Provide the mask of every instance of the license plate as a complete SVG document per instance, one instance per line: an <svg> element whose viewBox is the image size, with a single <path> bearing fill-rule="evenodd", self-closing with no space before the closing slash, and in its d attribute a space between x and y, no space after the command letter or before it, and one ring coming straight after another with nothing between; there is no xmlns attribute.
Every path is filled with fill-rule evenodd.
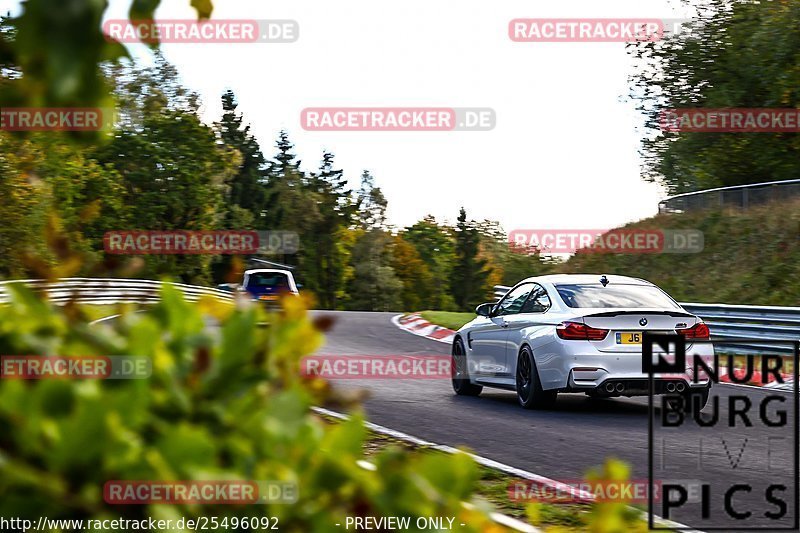
<svg viewBox="0 0 800 533"><path fill-rule="evenodd" d="M642 333L638 332L621 332L616 334L616 343L626 345L638 345L642 343Z"/></svg>
<svg viewBox="0 0 800 533"><path fill-rule="evenodd" d="M263 296L259 296L259 300L272 301L274 301L278 299L278 296L266 295L261 295Z"/></svg>

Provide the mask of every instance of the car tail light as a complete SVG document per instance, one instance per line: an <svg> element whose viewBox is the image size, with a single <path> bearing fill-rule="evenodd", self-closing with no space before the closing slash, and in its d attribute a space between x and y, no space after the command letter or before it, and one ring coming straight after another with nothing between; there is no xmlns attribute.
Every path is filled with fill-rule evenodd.
<svg viewBox="0 0 800 533"><path fill-rule="evenodd" d="M704 322L699 322L690 328L684 329L677 329L676 332L683 335L688 339L710 339L710 332L708 327Z"/></svg>
<svg viewBox="0 0 800 533"><path fill-rule="evenodd" d="M608 333L608 330L589 327L585 324L576 322L563 322L556 327L556 333L561 339L570 340L588 340L597 341L605 339Z"/></svg>

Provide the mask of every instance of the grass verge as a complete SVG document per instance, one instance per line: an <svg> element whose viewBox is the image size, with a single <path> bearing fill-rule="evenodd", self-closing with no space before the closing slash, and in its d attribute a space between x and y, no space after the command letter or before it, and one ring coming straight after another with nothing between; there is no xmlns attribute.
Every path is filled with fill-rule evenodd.
<svg viewBox="0 0 800 533"><path fill-rule="evenodd" d="M508 486L518 479L500 471L479 465L481 476L476 493L478 497L490 503L498 512L526 522L530 522L526 509L527 503L514 500L509 497ZM534 525L543 529L551 527L559 528L563 531L590 531L589 524L592 507L587 504L537 504L536 509L537 520ZM370 456L389 446L395 446L408 449L420 449L421 447L375 432L371 432L364 446L366 457ZM446 453L431 449L430 453ZM335 422L334 418L329 421Z"/></svg>
<svg viewBox="0 0 800 533"><path fill-rule="evenodd" d="M426 320L434 324L453 330L457 330L468 322L474 319L476 315L473 313L455 312L437 311L427 310L421 312L420 315Z"/></svg>
<svg viewBox="0 0 800 533"><path fill-rule="evenodd" d="M698 253L630 253L620 254L579 252L566 262L557 264L543 272L532 272L530 276L545 273L578 273L613 274L644 278L657 284L679 302L717 302L758 305L797 306L800 299L800 198L752 207L745 211L734 209L713 209L674 214L662 214L624 226L625 230L655 229L660 230L701 230L704 236L704 249Z"/></svg>
<svg viewBox="0 0 800 533"><path fill-rule="evenodd" d="M80 308L86 315L90 321L94 321L111 316L122 313L125 308L134 309L138 306L131 304L80 304Z"/></svg>

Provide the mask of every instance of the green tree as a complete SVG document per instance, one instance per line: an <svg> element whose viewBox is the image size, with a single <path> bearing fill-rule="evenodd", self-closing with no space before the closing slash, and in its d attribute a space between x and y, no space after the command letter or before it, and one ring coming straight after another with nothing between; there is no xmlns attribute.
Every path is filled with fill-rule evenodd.
<svg viewBox="0 0 800 533"><path fill-rule="evenodd" d="M276 231L292 231L300 236L300 250L294 258L282 253L274 257L277 261L298 265L302 273L313 268L313 260L309 251L308 240L322 219L319 207L320 195L312 189L308 176L301 170L301 163L294 151L294 147L286 131L281 131L276 143L277 151L270 164L266 186L267 190L267 201L264 220L266 224L262 229Z"/></svg>
<svg viewBox="0 0 800 533"><path fill-rule="evenodd" d="M4 222L0 225L0 248L3 252L0 256L0 278L26 278L28 273L25 266L23 254L27 249L43 253L42 240L41 236L46 214L41 201L41 189L44 184L31 170L37 159L34 148L27 142L19 143L6 132L0 130L0 213Z"/></svg>
<svg viewBox="0 0 800 533"><path fill-rule="evenodd" d="M357 193L358 219L359 224L351 256L352 276L349 280L347 308L355 310L391 311L400 310L402 285L391 265L392 258L391 253L392 237L385 226L386 218L387 200L369 172L365 170L362 174L360 187Z"/></svg>
<svg viewBox="0 0 800 533"><path fill-rule="evenodd" d="M384 311L400 311L402 306L401 294L403 287L402 281L398 279L391 265L391 235L377 227L366 230L359 230L352 254L353 275L348 286L348 295L347 308L351 310Z"/></svg>
<svg viewBox="0 0 800 533"><path fill-rule="evenodd" d="M420 310L432 307L430 297L435 281L427 265L421 258L415 247L404 239L401 234L394 237L392 247L391 266L395 272L397 277L402 283L403 287L401 299L404 310Z"/></svg>
<svg viewBox="0 0 800 533"><path fill-rule="evenodd" d="M60 275L73 275L97 265L102 258L103 236L106 231L126 218L127 209L123 202L120 176L111 168L92 159L89 149L64 142L63 136L56 133L39 133L24 139L14 138L2 131L0 138L0 209L5 223L0 230L0 247L4 252L0 262L0 276L37 277L48 267L60 266ZM50 253L45 242L56 232L66 241L57 246L61 252L67 247L84 255L83 262L57 265L59 258Z"/></svg>
<svg viewBox="0 0 800 533"><path fill-rule="evenodd" d="M227 90L222 97L223 114L220 121L215 124L215 129L222 143L238 155L238 170L228 179L224 202L224 229L248 229L263 228L267 197L265 183L268 177L267 162L256 139L251 133L249 124L245 124L243 115L237 112L238 104L233 91ZM240 279L241 262L232 256L224 255L212 259L212 270L215 283L227 282Z"/></svg>
<svg viewBox="0 0 800 533"><path fill-rule="evenodd" d="M302 192L304 177L300 169L300 163L293 151L294 145L290 142L287 131L281 131L276 142L277 153L269 164L268 179L266 184L267 192L266 226L261 229L284 229L284 225L293 215L290 203L294 203L294 199L290 201L289 196L293 194Z"/></svg>
<svg viewBox="0 0 800 533"><path fill-rule="evenodd" d="M380 188L375 185L375 179L368 170L364 170L361 177L361 184L357 196L357 201L359 222L362 227L366 229L379 228L384 228L386 224L386 211L388 202Z"/></svg>
<svg viewBox="0 0 800 533"><path fill-rule="evenodd" d="M506 232L497 221L485 220L475 225L480 235L480 257L486 259L488 272L488 285L513 285L525 278L536 275L542 275L550 271L550 266L542 262L539 252L534 248L515 245L509 242Z"/></svg>
<svg viewBox="0 0 800 533"><path fill-rule="evenodd" d="M355 221L356 208L351 191L347 187L347 181L342 170L336 168L334 155L329 152L324 152L318 173L311 173L308 188L316 197L320 217L317 222L310 230L305 240L307 244L304 251L306 256L304 278L307 282L307 287L316 294L320 308L335 309L345 287L347 272L347 264L350 253L349 248L343 240L343 234Z"/></svg>
<svg viewBox="0 0 800 533"><path fill-rule="evenodd" d="M228 181L229 189L226 196L226 202L229 213L229 227L235 228L234 224L240 224L248 217L240 215L236 218L234 208L237 207L246 210L250 214L248 227L252 224L263 226L257 222L263 217L266 204L266 196L265 183L268 177L266 160L257 141L250 131L250 125L245 125L242 114L236 112L238 105L233 91L227 90L222 97L223 116L215 126L223 143L240 154L241 160L237 172Z"/></svg>
<svg viewBox="0 0 800 533"><path fill-rule="evenodd" d="M775 0L760 2L733 0L711 0L697 7L699 14L683 31L660 42L643 42L630 45L632 53L638 59L639 70L632 79L631 96L639 102L639 108L649 116L647 126L658 130L661 111L680 108L800 108L800 3ZM796 133L735 133L662 132L643 140L644 174L647 179L662 183L671 194L699 189L797 178L800 173L800 136Z"/></svg>
<svg viewBox="0 0 800 533"><path fill-rule="evenodd" d="M219 143L213 129L202 123L196 112L198 104L196 96L181 85L173 67L162 60L151 68L133 68L129 71L115 71L122 112L126 118L119 127L112 141L97 150L97 159L104 165L111 165L122 177L124 203L130 208L130 227L123 229L158 230L217 230L225 221L224 203L228 182L237 169L238 156L234 151ZM180 275L184 281L208 282L211 257L202 255L154 256L145 257L149 275Z"/></svg>
<svg viewBox="0 0 800 533"><path fill-rule="evenodd" d="M461 207L455 230L455 260L450 282L451 292L457 306L462 310L468 310L483 302L490 291L487 285L488 275L486 268L486 260L478 258L480 241L480 235L473 222L468 222L465 209Z"/></svg>
<svg viewBox="0 0 800 533"><path fill-rule="evenodd" d="M67 0L26 0L22 5L21 14L10 21L16 32L13 41L0 40L0 65L13 65L23 74L0 84L0 100L4 105L23 107L113 107L111 88L102 72L101 64L129 56L124 46L106 37L102 30L102 22L109 3L103 1ZM131 19L152 19L161 0L131 0L129 14ZM199 19L209 18L213 9L211 0L191 0L190 4L196 9ZM76 136L93 141L99 140L95 133Z"/></svg>
<svg viewBox="0 0 800 533"><path fill-rule="evenodd" d="M452 228L439 224L433 216L429 215L405 229L402 233L404 240L412 244L435 280L446 280L450 279L455 258L453 233ZM455 310L456 306L450 293L448 284L442 283L434 283L429 294L427 307L440 310Z"/></svg>

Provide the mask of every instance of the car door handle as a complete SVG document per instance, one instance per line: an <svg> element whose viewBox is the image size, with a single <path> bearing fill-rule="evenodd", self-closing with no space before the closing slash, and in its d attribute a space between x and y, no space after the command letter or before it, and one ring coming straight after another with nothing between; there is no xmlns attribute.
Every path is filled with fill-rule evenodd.
<svg viewBox="0 0 800 533"><path fill-rule="evenodd" d="M509 326L508 322L505 322L505 321L501 323L501 327L503 328L507 328Z"/></svg>

